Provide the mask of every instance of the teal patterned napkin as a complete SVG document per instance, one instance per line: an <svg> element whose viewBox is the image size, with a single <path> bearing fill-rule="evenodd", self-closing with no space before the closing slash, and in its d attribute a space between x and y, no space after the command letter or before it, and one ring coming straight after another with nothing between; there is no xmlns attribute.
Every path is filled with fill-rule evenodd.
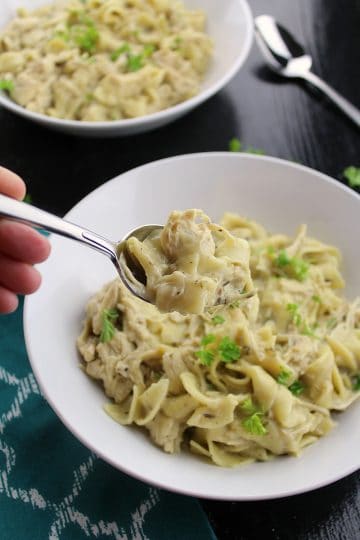
<svg viewBox="0 0 360 540"><path fill-rule="evenodd" d="M0 540L76 540L80 539L137 540L217 540L198 501L189 497L176 495L150 486L131 478L108 465L77 441L57 418L42 396L27 359L22 329L22 302L16 314L0 317Z"/></svg>

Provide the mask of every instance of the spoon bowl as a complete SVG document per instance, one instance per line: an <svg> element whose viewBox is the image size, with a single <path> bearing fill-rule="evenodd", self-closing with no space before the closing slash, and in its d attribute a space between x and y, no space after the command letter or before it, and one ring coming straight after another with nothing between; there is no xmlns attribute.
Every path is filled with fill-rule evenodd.
<svg viewBox="0 0 360 540"><path fill-rule="evenodd" d="M269 67L275 72L285 77L303 79L319 90L325 95L343 112L359 127L360 125L360 111L326 83L311 71L312 63L312 57L306 53L304 49L289 32L272 17L268 15L260 15L255 20L256 40L261 51Z"/></svg>
<svg viewBox="0 0 360 540"><path fill-rule="evenodd" d="M57 234L70 239L75 240L109 257L113 263L123 283L134 295L143 300L150 302L146 293L146 276L137 262L133 257L130 257L126 249L126 242L131 237L135 237L141 242L154 231L162 228L162 225L145 225L132 230L120 242L113 242L93 232L26 203L17 201L6 196L0 194L0 216L9 219L29 225L42 228L48 232Z"/></svg>
<svg viewBox="0 0 360 540"><path fill-rule="evenodd" d="M312 59L290 33L273 19L273 17L267 15L263 15L256 18L255 23L257 43L264 56L268 63L269 67L277 73L280 73L285 76L296 77L300 72L309 71L312 65Z"/></svg>

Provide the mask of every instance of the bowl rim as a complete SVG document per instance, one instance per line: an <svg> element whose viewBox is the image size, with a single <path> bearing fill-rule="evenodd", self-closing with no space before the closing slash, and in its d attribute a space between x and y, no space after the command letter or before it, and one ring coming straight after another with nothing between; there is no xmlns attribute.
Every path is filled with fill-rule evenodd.
<svg viewBox="0 0 360 540"><path fill-rule="evenodd" d="M231 68L225 74L222 78L210 86L208 89L200 91L197 95L180 103L157 112L135 118L110 121L95 122L76 120L58 119L44 114L31 111L19 105L14 101L4 92L0 90L0 104L13 112L31 120L52 126L80 130L88 130L92 128L101 130L109 128L135 128L139 126L145 126L149 124L160 122L169 116L176 116L189 111L207 100L227 85L236 75L246 60L252 47L254 36L254 32L253 15L247 0L235 0L241 5L243 10L245 23L245 38L244 47Z"/></svg>
<svg viewBox="0 0 360 540"><path fill-rule="evenodd" d="M238 496L224 494L220 496L213 493L198 492L196 486L185 488L170 485L163 480L156 480L151 474L143 472L139 473L131 467L119 465L114 459L96 447L96 443L78 431L78 427L73 422L63 415L56 402L54 402L47 388L43 383L41 374L36 363L33 359L33 353L30 346L30 333L28 312L30 300L28 296L24 301L23 323L26 348L31 366L42 393L57 416L69 431L86 447L112 466L136 479L169 491L194 497L216 500L231 501L255 501L277 499L293 496L313 491L331 484L353 473L359 469L359 465L352 464L338 473L333 473L326 478L313 484L309 483L303 488L289 488L278 493L258 495L254 494ZM352 189L324 173L300 164L276 157L250 154L246 153L216 152L203 152L187 154L165 158L148 163L126 171L102 184L84 197L66 213L65 218L71 217L72 212L90 198L96 197L96 193L106 185L117 181L126 175L135 173L145 169L153 168L168 162L175 162L179 164L185 160L213 158L260 161L277 164L295 169L302 170L343 191L352 197L360 203L360 195Z"/></svg>

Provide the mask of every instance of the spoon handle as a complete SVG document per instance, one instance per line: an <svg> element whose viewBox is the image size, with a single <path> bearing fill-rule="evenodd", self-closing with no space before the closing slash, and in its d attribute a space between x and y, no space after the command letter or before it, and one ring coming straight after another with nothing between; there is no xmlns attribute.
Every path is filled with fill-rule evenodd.
<svg viewBox="0 0 360 540"><path fill-rule="evenodd" d="M74 224L45 211L28 204L21 202L0 194L0 216L32 226L39 227L49 232L58 234L65 237L78 241L106 255L111 258L117 264L117 258L114 244L93 232Z"/></svg>
<svg viewBox="0 0 360 540"><path fill-rule="evenodd" d="M337 92L324 81L312 72L309 71L301 75L303 78L310 83L315 87L321 91L341 110L360 128L360 110L353 105L346 99Z"/></svg>

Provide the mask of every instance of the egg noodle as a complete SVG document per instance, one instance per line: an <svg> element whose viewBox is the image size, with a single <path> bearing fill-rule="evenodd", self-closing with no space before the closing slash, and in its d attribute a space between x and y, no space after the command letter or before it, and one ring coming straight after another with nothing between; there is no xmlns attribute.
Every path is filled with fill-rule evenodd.
<svg viewBox="0 0 360 540"><path fill-rule="evenodd" d="M235 300L221 295L222 304L209 307L203 313L183 314L176 311L162 312L158 307L135 298L118 279L108 284L88 302L83 330L78 340L84 370L89 376L102 382L106 393L113 400L104 407L112 418L124 425L136 424L145 428L153 441L165 451L171 453L187 448L221 466L232 466L255 460L265 461L282 454L298 455L302 450L332 429L335 424L330 412L345 410L360 394L360 298L350 303L338 294L345 283L339 271L340 255L337 249L308 236L306 226L301 226L295 238L280 234L270 235L260 224L227 212L217 229L201 211L173 212L165 228L167 257L172 245L183 266L190 276L217 267L223 277L226 266L240 268L243 282ZM147 245L146 275L154 284L163 278L160 254ZM188 231L188 241L184 241L185 223ZM174 221L182 239L174 231ZM193 264L185 265L186 257ZM231 248L241 246L240 251Z"/></svg>
<svg viewBox="0 0 360 540"><path fill-rule="evenodd" d="M199 10L187 10L179 0L63 0L31 11L19 9L17 15L0 34L0 88L7 91L14 101L29 110L56 118L87 121L104 121L138 117L165 109L188 99L199 93L201 81L208 67L212 52L212 41L205 32L205 14Z"/></svg>

